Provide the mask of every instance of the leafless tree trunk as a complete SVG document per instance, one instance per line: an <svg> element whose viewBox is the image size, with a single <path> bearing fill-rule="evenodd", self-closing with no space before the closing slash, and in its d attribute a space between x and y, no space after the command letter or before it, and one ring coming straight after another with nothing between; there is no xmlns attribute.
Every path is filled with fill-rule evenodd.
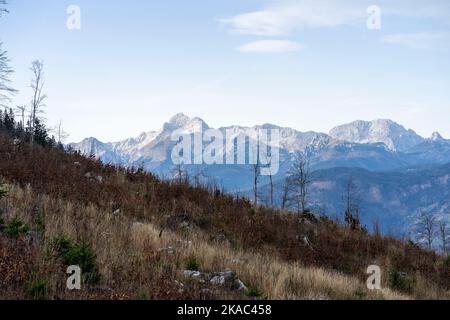
<svg viewBox="0 0 450 320"><path fill-rule="evenodd" d="M289 177L286 177L282 189L281 205L281 209L284 210L289 206L290 188L290 184Z"/></svg>
<svg viewBox="0 0 450 320"><path fill-rule="evenodd" d="M67 139L69 135L64 131L62 124L62 120L60 120L56 128L56 133L57 143L60 144L64 143L66 139Z"/></svg>
<svg viewBox="0 0 450 320"><path fill-rule="evenodd" d="M448 251L447 243L449 239L448 231L446 222L440 222L439 227L440 236L441 240L442 251L444 255L446 255Z"/></svg>
<svg viewBox="0 0 450 320"><path fill-rule="evenodd" d="M2 44L0 41L0 107L6 107L6 103L10 101L11 96L18 91L9 86L10 80L10 75L14 72L9 66L9 60L7 56L7 52L2 50Z"/></svg>
<svg viewBox="0 0 450 320"><path fill-rule="evenodd" d="M174 180L180 185L189 183L189 179L187 171L185 170L181 164L180 165L176 165L173 169L173 176Z"/></svg>
<svg viewBox="0 0 450 320"><path fill-rule="evenodd" d="M274 192L273 177L271 173L269 176L270 198L270 207L273 208L274 206Z"/></svg>
<svg viewBox="0 0 450 320"><path fill-rule="evenodd" d="M271 208L274 208L274 192L273 177L271 167L272 169L272 161L271 157L269 157L269 161L267 161L267 169L269 172L268 179L269 177L269 203Z"/></svg>
<svg viewBox="0 0 450 320"><path fill-rule="evenodd" d="M345 209L344 216L345 221L350 228L354 230L356 229L360 229L361 225L360 220L360 205L361 201L360 197L360 193L356 184L354 181L353 177L349 177L346 182L343 196L343 200Z"/></svg>
<svg viewBox="0 0 450 320"><path fill-rule="evenodd" d="M287 180L291 185L289 188L293 194L292 198L295 199L295 203L297 210L298 215L306 212L308 203L309 191L309 186L311 182L310 177L310 166L308 156L304 153L298 152L295 156L294 161L289 172L289 176Z"/></svg>
<svg viewBox="0 0 450 320"><path fill-rule="evenodd" d="M33 73L33 77L30 86L33 92L30 108L30 123L31 143L34 144L34 134L36 122L40 113L42 113L42 109L45 105L43 104L47 97L43 92L44 81L43 66L44 68L43 62L37 60L32 62L32 65L30 69Z"/></svg>
<svg viewBox="0 0 450 320"><path fill-rule="evenodd" d="M199 187L203 185L205 185L205 183L207 180L208 176L207 176L202 168L198 168L192 176L192 179L194 186Z"/></svg>
<svg viewBox="0 0 450 320"><path fill-rule="evenodd" d="M254 199L254 203L255 207L258 207L258 187L260 175L260 165L258 160L257 164L253 165L252 167L254 176L253 177L253 185Z"/></svg>
<svg viewBox="0 0 450 320"><path fill-rule="evenodd" d="M417 234L418 242L425 243L428 249L432 250L432 247L435 235L435 231L436 217L428 211L423 210L420 213L416 223L415 227Z"/></svg>

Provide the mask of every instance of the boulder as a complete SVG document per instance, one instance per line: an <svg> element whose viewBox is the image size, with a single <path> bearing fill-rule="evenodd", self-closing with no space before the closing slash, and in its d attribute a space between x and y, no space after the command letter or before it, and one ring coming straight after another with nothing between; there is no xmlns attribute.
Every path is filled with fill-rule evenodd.
<svg viewBox="0 0 450 320"><path fill-rule="evenodd" d="M174 248L169 246L170 247L164 248L162 248L157 251L160 252L172 255L173 254L175 254L175 250Z"/></svg>
<svg viewBox="0 0 450 320"><path fill-rule="evenodd" d="M191 279L193 279L201 283L208 283L216 287L221 287L233 290L243 291L247 291L247 287L245 285L237 276L236 272L231 270L226 270L222 272L210 273L204 273L197 271L193 271L187 270L183 272L185 276Z"/></svg>

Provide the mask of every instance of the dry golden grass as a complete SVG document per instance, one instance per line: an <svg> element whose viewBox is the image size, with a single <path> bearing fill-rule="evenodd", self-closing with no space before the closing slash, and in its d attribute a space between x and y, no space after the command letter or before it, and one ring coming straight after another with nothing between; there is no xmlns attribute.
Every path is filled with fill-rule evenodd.
<svg viewBox="0 0 450 320"><path fill-rule="evenodd" d="M424 299L445 298L450 294L431 287L418 276L416 284L412 297L389 290L369 291L361 280L335 271L303 266L298 262L290 262L283 260L269 248L256 252L243 248L233 248L225 242L211 241L211 237L196 228L181 232L163 231L153 222L140 223L122 214L117 216L99 209L92 205L85 205L63 200L54 199L49 196L36 194L30 187L23 188L10 184L8 196L0 202L7 220L16 216L34 227L41 226L44 231L44 239L34 264L35 273L48 278L51 293L48 298L118 298L133 299L143 295L149 298L205 298L193 283L191 292L183 292L174 284L176 280L190 282L183 277L182 273L189 257L195 256L199 263L201 272L217 272L229 269L236 271L239 278L248 285L258 289L264 298L273 299L399 299L420 298ZM48 260L45 252L51 239L63 235L77 241L88 241L96 252L98 268L102 277L102 287L110 289L118 295L97 296L84 291L75 296L63 291L64 269L54 261ZM237 293L223 292L214 298L236 298ZM170 247L175 249L175 254L165 253L162 249ZM49 270L56 269L62 273L52 274ZM163 290L158 294L154 294L155 290Z"/></svg>
<svg viewBox="0 0 450 320"><path fill-rule="evenodd" d="M373 299L407 299L404 295L398 294L388 289L384 289L378 292L370 291L357 279L334 272L327 271L319 268L312 268L302 267L296 263L287 263L271 256L248 252L241 250L233 250L225 244L216 243L206 240L204 236L194 233L190 236L182 239L176 234L166 232L159 238L160 231L151 224L134 223L133 228L134 242L139 249L151 245L156 248L174 247L181 260L193 256L197 257L202 270L213 271L230 269L236 271L238 275L244 282L249 283L261 290L268 299L354 299L358 298Z"/></svg>

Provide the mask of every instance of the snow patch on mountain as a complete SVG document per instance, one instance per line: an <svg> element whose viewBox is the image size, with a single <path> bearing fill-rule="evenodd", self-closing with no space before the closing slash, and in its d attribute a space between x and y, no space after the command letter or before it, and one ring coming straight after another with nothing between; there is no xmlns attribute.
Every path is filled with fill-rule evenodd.
<svg viewBox="0 0 450 320"><path fill-rule="evenodd" d="M330 132L330 136L336 139L357 143L384 143L390 150L403 152L419 144L424 141L424 138L420 136L412 130L408 130L391 120L381 119L380 119L369 122L360 120L333 128Z"/></svg>

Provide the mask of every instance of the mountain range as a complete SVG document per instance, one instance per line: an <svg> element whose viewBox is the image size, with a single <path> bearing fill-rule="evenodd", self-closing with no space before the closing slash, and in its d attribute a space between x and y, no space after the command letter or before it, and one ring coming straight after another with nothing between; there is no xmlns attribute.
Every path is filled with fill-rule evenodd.
<svg viewBox="0 0 450 320"><path fill-rule="evenodd" d="M342 208L340 195L343 190L344 180L351 176L356 180L364 196L362 220L368 225L378 221L384 231L399 235L409 231L415 215L425 208L439 214L439 219L449 219L450 211L450 140L444 139L437 131L428 138L422 137L415 132L391 120L380 119L372 121L357 121L335 127L328 134L317 132L303 132L270 124L250 128L237 126L218 128L222 132L233 132L233 139L251 130L266 129L280 129L280 170L273 178L278 191L297 151L306 151L310 154L311 166L314 171L311 196L311 205L319 206L329 215L338 215ZM173 175L172 151L177 142L172 141L171 136L175 130L190 133L203 132L210 128L202 119L189 117L183 114L177 114L164 124L160 130L143 133L137 137L117 142L102 142L95 138L88 138L78 143L68 145L73 149L87 155L93 155L106 163L131 167L141 167L146 170L167 178ZM226 191L243 193L249 195L252 187L252 171L249 165L190 165L185 168L192 176L200 173L204 178L221 185ZM265 193L268 177L263 177L261 181L261 190ZM232 151L223 149L224 154Z"/></svg>

